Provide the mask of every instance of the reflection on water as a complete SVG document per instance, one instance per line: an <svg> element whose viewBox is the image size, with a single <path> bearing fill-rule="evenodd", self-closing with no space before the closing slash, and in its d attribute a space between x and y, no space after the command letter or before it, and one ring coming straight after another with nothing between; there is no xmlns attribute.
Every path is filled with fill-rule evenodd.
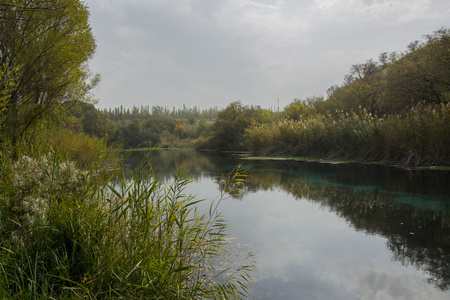
<svg viewBox="0 0 450 300"><path fill-rule="evenodd" d="M423 299L450 299L450 185L450 172L409 171L379 166L348 164L337 165L291 161L254 161L242 160L240 154L220 154L212 152L178 151L171 150L152 152L151 166L162 180L171 180L177 169L183 169L195 180L192 191L206 198L217 196L220 181L239 164L246 168L247 181L245 186L246 196L222 204L224 215L232 225L231 233L243 242L253 244L256 249L259 270L254 287L255 299ZM134 169L142 154L134 153L128 160L129 167Z"/></svg>

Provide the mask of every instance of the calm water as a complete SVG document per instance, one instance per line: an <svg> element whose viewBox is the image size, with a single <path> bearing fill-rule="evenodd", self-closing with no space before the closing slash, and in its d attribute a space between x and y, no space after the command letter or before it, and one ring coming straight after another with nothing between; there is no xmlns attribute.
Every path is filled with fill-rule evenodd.
<svg viewBox="0 0 450 300"><path fill-rule="evenodd" d="M170 180L178 168L185 169L194 181L189 187L191 193L196 194L198 198L217 199L220 194L219 182L238 164L246 168L247 181L244 196L227 199L221 203L220 209L230 224L229 233L237 250L254 252L257 263L258 273L254 274L253 299L450 299L450 172L407 171L384 167L347 164L336 165L290 161L254 161L242 160L240 155L203 152L166 150L152 153L151 164L162 179ZM135 153L129 159L130 168L135 167L140 154Z"/></svg>

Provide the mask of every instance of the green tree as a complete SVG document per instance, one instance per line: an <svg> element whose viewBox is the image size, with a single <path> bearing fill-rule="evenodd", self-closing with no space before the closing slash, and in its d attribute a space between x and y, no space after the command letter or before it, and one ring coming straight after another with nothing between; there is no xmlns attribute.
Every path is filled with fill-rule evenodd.
<svg viewBox="0 0 450 300"><path fill-rule="evenodd" d="M219 150L238 150L242 149L243 137L246 128L247 128L253 123L253 111L248 108L243 106L239 100L231 103L228 107L218 113L218 115L212 127L213 131L213 137L212 142L215 148Z"/></svg>
<svg viewBox="0 0 450 300"><path fill-rule="evenodd" d="M410 107L422 103L436 104L447 103L450 99L450 28L441 28L432 34L425 36L425 41L415 41L408 46L408 51L399 59L388 68L388 91L391 93L389 99L393 105L401 107Z"/></svg>
<svg viewBox="0 0 450 300"><path fill-rule="evenodd" d="M371 59L364 63L353 65L349 73L345 78L342 86L332 86L327 92L329 96L328 102L332 111L338 110L342 110L346 112L357 111L364 108L373 115L379 115L381 112L380 102L382 91L381 85L383 76L382 68L376 62Z"/></svg>
<svg viewBox="0 0 450 300"><path fill-rule="evenodd" d="M14 148L24 134L46 116L55 111L59 104L72 99L86 99L88 92L98 81L98 76L94 76L92 81L88 82L91 77L86 63L95 51L95 41L88 21L89 13L87 8L82 0L57 0L49 1L5 0L0 5L0 65L5 66L8 72L14 75L10 80L15 83L5 102L4 113L5 118L3 124L4 141L8 140Z"/></svg>
<svg viewBox="0 0 450 300"><path fill-rule="evenodd" d="M260 108L259 113L257 120L258 123L263 124L272 123L273 121L273 115L271 111L266 109L261 109Z"/></svg>
<svg viewBox="0 0 450 300"><path fill-rule="evenodd" d="M196 130L196 134L197 136L201 136L207 129L207 124L205 119L203 118L199 120L198 125Z"/></svg>
<svg viewBox="0 0 450 300"><path fill-rule="evenodd" d="M287 119L297 121L301 119L301 116L304 111L306 106L304 102L303 102L299 99L295 99L292 103L285 107L283 111L282 112L282 117L283 117Z"/></svg>
<svg viewBox="0 0 450 300"><path fill-rule="evenodd" d="M130 123L125 126L121 127L121 136L124 140L125 145L126 147L130 147L132 148L137 147L142 144L145 140L144 136L143 135L144 131L143 130L144 128L140 119L135 119Z"/></svg>
<svg viewBox="0 0 450 300"><path fill-rule="evenodd" d="M379 63L371 60L361 64L353 65L342 86L334 86L329 89L327 102L329 111L343 110L345 112L354 112L364 109L373 116L389 115L405 113L412 107L422 104L446 104L450 99L450 45L450 28L441 28L432 34L425 36L424 40L410 43L406 52L401 54L393 53L382 53L379 57Z"/></svg>
<svg viewBox="0 0 450 300"><path fill-rule="evenodd" d="M281 113L281 117L290 120L294 121L298 121L312 117L316 116L317 113L325 113L326 110L320 106L322 105L324 101L323 97L309 97L304 100L296 99L291 103L285 107Z"/></svg>
<svg viewBox="0 0 450 300"><path fill-rule="evenodd" d="M116 127L110 119L107 113L104 112L97 109L93 104L80 101L70 101L65 103L69 108L68 119L70 119L67 124L70 129L70 122L75 123L76 126L80 127L78 129L92 136L96 136L101 138L107 136L112 138L115 133ZM76 120L69 118L73 116ZM73 128L71 129L77 130L77 128Z"/></svg>

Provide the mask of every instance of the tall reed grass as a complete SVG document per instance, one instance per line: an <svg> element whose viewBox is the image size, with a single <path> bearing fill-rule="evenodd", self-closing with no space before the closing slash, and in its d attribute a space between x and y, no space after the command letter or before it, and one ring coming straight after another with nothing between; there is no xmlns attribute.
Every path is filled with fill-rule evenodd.
<svg viewBox="0 0 450 300"><path fill-rule="evenodd" d="M327 158L357 159L363 161L387 161L398 164L418 166L431 165L437 165L450 166L450 104L436 106L419 105L411 109L404 115L395 115L382 118L374 117L364 109L357 112L347 113L339 112L335 115L318 115L297 121L283 119L274 124L265 124L248 129L244 137L248 148L254 153L265 155L281 154Z"/></svg>
<svg viewBox="0 0 450 300"><path fill-rule="evenodd" d="M88 171L79 169L73 162L63 160L63 156L54 154L38 159L23 156L16 162L3 160L0 203L0 299L231 299L243 297L249 293L250 274L254 269L250 256L225 279L221 278L225 271L215 268L214 260L226 254L227 241L226 234L227 225L217 212L216 205L229 194L225 192L218 201L212 203L210 213L200 213L196 205L201 201L185 192L190 180L180 171L173 182L164 184L154 175L142 176L146 164L134 173L132 180L113 180L114 174L98 171L95 167ZM234 173L229 182L240 181L240 173Z"/></svg>

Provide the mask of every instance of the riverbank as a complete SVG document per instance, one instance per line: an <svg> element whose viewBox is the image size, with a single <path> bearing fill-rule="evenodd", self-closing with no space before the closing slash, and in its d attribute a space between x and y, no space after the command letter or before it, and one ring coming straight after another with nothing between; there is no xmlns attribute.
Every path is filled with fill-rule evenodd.
<svg viewBox="0 0 450 300"><path fill-rule="evenodd" d="M299 161L320 163L335 164L364 164L381 165L398 168L412 170L431 170L446 171L450 171L450 167L444 166L409 166L401 165L393 163L386 161L381 161L365 162L356 160L336 159L326 159L314 157L306 157L284 156L245 156L241 159L248 160L286 160Z"/></svg>
<svg viewBox="0 0 450 300"><path fill-rule="evenodd" d="M248 160L286 160L310 162L333 164L361 164L380 165L392 167L409 170L427 170L450 171L450 166L423 166L403 165L388 161L363 161L355 159L348 159L312 157L283 155L265 156L253 156L250 151L218 151L225 153L237 153L241 159ZM193 147L186 147L158 148L142 147L144 148L130 149L125 149L122 151L126 153L137 152L155 151L172 150L182 150L190 151L195 150L201 152L219 152L216 150L197 150Z"/></svg>

